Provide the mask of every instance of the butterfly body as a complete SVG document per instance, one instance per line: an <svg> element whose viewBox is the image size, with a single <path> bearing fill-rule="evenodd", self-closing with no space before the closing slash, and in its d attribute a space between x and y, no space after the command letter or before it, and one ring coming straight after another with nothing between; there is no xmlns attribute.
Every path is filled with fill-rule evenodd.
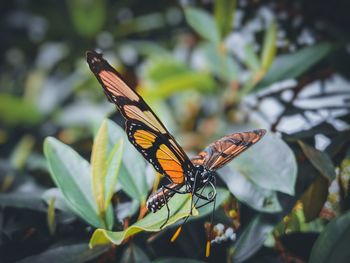
<svg viewBox="0 0 350 263"><path fill-rule="evenodd" d="M109 101L117 106L125 120L125 129L128 139L150 164L154 167L156 171L165 176L171 183L160 188L148 198L146 205L149 211L156 212L166 204L168 211L168 217L164 225L167 221L169 217L169 208L167 203L169 199L177 193L182 194L190 193L191 195L209 202L215 201L215 183L216 175L215 171L223 166L263 137L266 131L261 129L248 132L236 133L226 136L214 142L197 155L190 160L183 150L152 110L141 97L124 82L119 74L100 54L93 51L88 51L86 55L88 64L90 68L103 88L106 95ZM207 186L211 186L213 190L212 195L206 196L202 196L202 191Z"/></svg>
<svg viewBox="0 0 350 263"><path fill-rule="evenodd" d="M147 201L146 206L148 210L154 213L161 209L172 196L176 193L196 193L206 185L210 182L215 184L216 173L207 169L201 165L194 165L193 170L188 172L185 176L185 180L183 184L178 184L172 183L164 186L150 196ZM185 190L181 190L182 187Z"/></svg>

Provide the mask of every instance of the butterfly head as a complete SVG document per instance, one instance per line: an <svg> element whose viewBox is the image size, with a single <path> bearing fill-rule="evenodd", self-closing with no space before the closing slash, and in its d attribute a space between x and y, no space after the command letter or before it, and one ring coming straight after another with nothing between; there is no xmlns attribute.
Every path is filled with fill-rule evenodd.
<svg viewBox="0 0 350 263"><path fill-rule="evenodd" d="M195 165L197 176L197 180L199 181L199 185L202 186L208 183L208 182L212 182L215 180L215 176L214 172L206 168L202 165Z"/></svg>
<svg viewBox="0 0 350 263"><path fill-rule="evenodd" d="M103 55L94 51L87 51L86 54L87 61L91 70L95 73L99 73L102 69L103 61L105 61L102 56Z"/></svg>

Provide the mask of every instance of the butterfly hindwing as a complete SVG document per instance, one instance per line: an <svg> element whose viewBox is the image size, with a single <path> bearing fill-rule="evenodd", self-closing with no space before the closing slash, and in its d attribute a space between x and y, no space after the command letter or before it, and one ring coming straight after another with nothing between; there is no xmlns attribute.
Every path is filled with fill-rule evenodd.
<svg viewBox="0 0 350 263"><path fill-rule="evenodd" d="M260 129L249 132L235 133L224 137L212 143L195 157L191 158L192 163L196 165L202 165L208 169L214 171L220 168L230 161L235 157L247 149L261 139L265 135L266 131L264 129Z"/></svg>
<svg viewBox="0 0 350 263"><path fill-rule="evenodd" d="M192 164L185 153L165 127L142 98L123 81L119 74L106 60L102 58L102 55L90 50L87 54L87 61L92 71L102 86L106 95L110 102L114 103L119 109L126 121L126 130L129 140L144 157L148 161L152 164L157 171L165 175L175 183L182 183L184 180L184 171L192 168Z"/></svg>

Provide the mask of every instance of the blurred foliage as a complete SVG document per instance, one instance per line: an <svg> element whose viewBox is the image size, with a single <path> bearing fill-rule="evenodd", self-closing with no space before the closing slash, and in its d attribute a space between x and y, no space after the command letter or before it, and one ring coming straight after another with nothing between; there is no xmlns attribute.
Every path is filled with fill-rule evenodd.
<svg viewBox="0 0 350 263"><path fill-rule="evenodd" d="M218 172L218 196L214 218L210 262L348 262L350 192L349 79L349 3L335 1L331 7L327 1L250 1L236 0L151 2L143 1L26 1L1 2L0 116L0 262L202 262L212 206L205 206L195 211L174 243L169 241L175 229L189 213L189 195L176 195L170 200L171 216L166 228L158 229L166 219L166 208L149 215L145 206L148 195L164 182L128 141L124 131L122 118L107 101L98 83L86 65L84 53L91 48L102 51L105 57L144 98L187 152L191 156L224 135L261 127L269 131L261 141Z"/></svg>

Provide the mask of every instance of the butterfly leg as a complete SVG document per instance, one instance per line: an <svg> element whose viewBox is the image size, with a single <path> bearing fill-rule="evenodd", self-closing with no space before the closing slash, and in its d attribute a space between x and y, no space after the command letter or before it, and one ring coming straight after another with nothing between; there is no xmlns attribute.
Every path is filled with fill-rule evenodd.
<svg viewBox="0 0 350 263"><path fill-rule="evenodd" d="M166 186L162 186L161 190L163 197L163 199L167 209L167 217L166 221L162 224L160 228L162 229L168 221L170 217L170 209L168 203L168 199L165 194L165 189L166 189L174 193L182 194L186 194L189 192L179 190L177 189Z"/></svg>
<svg viewBox="0 0 350 263"><path fill-rule="evenodd" d="M191 200L190 213L188 214L192 215L192 211L194 206L193 205L193 197L195 194L197 190L197 179L198 173L196 173L194 178L194 182L191 193ZM204 190L204 187L203 188ZM198 200L197 201L198 203Z"/></svg>
<svg viewBox="0 0 350 263"><path fill-rule="evenodd" d="M210 193L213 193L210 197L201 195L202 194L196 193L194 194L200 199L204 200L209 201L209 203L213 201L216 197L217 194L215 189L214 187L214 191ZM204 206L205 205L201 205L200 207Z"/></svg>
<svg viewBox="0 0 350 263"><path fill-rule="evenodd" d="M195 208L197 208L197 209L202 207L212 202L217 199L216 198L217 194L215 184L216 186L216 180L214 179L213 183L209 181L204 185L203 189L205 188L207 184L210 184L213 190L213 191L209 193L214 193L210 196L206 196L202 195L203 190L199 193L195 193L195 194L199 199L206 200L207 202Z"/></svg>
<svg viewBox="0 0 350 263"><path fill-rule="evenodd" d="M160 226L160 229L162 229L168 221L170 217L170 209L168 203L168 202L165 195L164 190L167 187L163 186L162 187L162 191L163 197L167 210L167 218L164 223Z"/></svg>
<svg viewBox="0 0 350 263"><path fill-rule="evenodd" d="M211 199L206 199L208 198L203 196L204 198L205 201L206 200L208 201L206 202L205 203L200 205L197 207L195 208L198 209L207 205L208 204L212 203L216 198L216 195L215 197ZM203 199L202 197L200 197L197 195L195 195L201 199Z"/></svg>

